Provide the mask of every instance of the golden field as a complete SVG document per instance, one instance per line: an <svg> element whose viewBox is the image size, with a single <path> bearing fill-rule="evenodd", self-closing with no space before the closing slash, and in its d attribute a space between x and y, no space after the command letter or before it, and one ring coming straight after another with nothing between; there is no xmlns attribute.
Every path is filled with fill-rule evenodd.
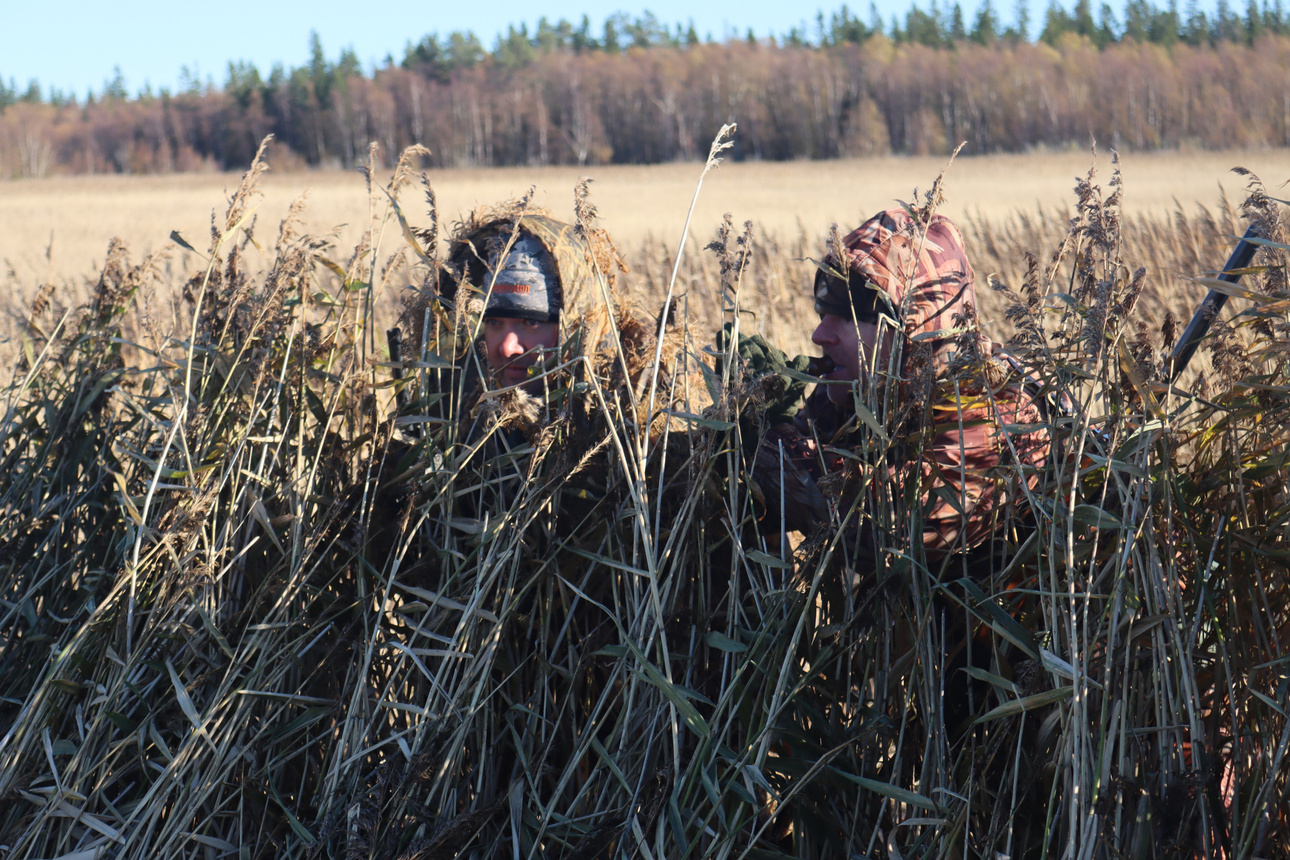
<svg viewBox="0 0 1290 860"><path fill-rule="evenodd" d="M757 301L743 301L759 330L789 350L808 351L812 307L802 287L833 223L846 230L880 209L921 196L945 170L945 200L939 209L962 224L980 284L978 296L988 332L1001 340L1012 333L1002 318L1003 303L984 286L988 274L1016 287L1026 272L1026 252L1044 261L1062 245L1076 200L1075 182L1091 173L1108 197L1114 166L1110 152L1071 151L977 157L894 157L818 162L723 162L703 179L677 284L698 343L708 343L720 320L717 261L705 248L728 212L737 232L753 222L756 250L743 280ZM80 176L0 183L0 287L6 312L0 326L0 355L8 354L18 320L43 284L54 286L54 305L69 308L86 300L113 237L123 239L133 262L162 251L159 277L173 295L205 262L168 239L175 230L200 251L208 247L212 212L223 212L241 176L215 173L159 176ZM1189 315L1205 290L1184 280L1217 268L1226 257L1227 237L1245 229L1235 210L1245 195L1246 179L1231 170L1240 165L1263 179L1273 197L1290 175L1290 149L1134 154L1122 156L1125 260L1147 269L1144 310L1159 321L1169 309L1181 318ZM427 175L436 196L441 238L470 209L518 197L533 189L535 203L573 221L573 188L580 178L591 178L591 198L629 266L625 292L650 314L665 291L702 164L672 163L649 166L514 168L430 171ZM256 210L261 251L249 246L246 264L254 269L268 266L267 245L294 201L304 196L303 230L335 238L331 258L344 267L367 230L375 230L376 258L383 265L406 249L383 192L392 170L377 169L372 194L356 171L274 173L272 144ZM406 267L387 273L378 303L382 324L393 322L399 289L424 276ZM399 194L402 208L413 227L431 222L423 190L414 183Z"/></svg>
<svg viewBox="0 0 1290 860"><path fill-rule="evenodd" d="M120 236L136 256L171 246L168 234L176 229L196 247L205 248L212 210L221 210L240 179L237 174L192 174L160 176L87 176L0 183L0 253L6 279L21 284L86 277L102 263L109 239ZM749 219L769 234L823 236L834 221L845 227L928 186L947 164L942 157L888 157L826 162L724 163L705 180L691 224L692 235L706 242L726 211L740 224ZM691 162L648 166L517 168L434 171L429 175L445 225L473 207L519 196L534 186L538 203L571 220L573 184L584 175L593 179L592 194L604 223L624 250L631 251L650 236L677 243L702 166ZM1061 212L1072 206L1075 177L1086 175L1096 161L1089 151L958 158L947 173L947 200L941 211L953 218L1004 219L1016 212ZM1243 196L1244 180L1229 170L1239 164L1257 173L1273 190L1290 177L1290 149L1250 151L1131 154L1122 157L1126 216L1170 214L1176 207L1216 206L1222 193L1235 202ZM266 175L258 215L263 226L276 225L296 197L308 194L307 226L315 232L338 229L339 248L353 248L373 210L361 176L349 170ZM413 224L425 221L425 207L408 194L404 206ZM1104 182L1112 173L1109 153L1095 156L1099 175ZM193 268L192 255L177 253L176 262Z"/></svg>

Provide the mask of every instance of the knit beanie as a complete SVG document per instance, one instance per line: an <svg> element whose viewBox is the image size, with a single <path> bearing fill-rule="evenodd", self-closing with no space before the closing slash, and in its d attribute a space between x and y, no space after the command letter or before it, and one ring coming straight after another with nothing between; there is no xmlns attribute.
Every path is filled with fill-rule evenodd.
<svg viewBox="0 0 1290 860"><path fill-rule="evenodd" d="M562 301L562 294L560 282L552 255L538 238L528 233L521 233L510 246L503 259L491 261L487 278L482 286L486 289L491 288L484 316L524 319L542 322L558 322Z"/></svg>

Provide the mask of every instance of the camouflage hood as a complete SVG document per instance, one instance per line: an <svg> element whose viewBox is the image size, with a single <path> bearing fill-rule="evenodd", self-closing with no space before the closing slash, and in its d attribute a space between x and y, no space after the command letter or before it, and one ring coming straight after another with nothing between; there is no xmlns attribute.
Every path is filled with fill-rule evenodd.
<svg viewBox="0 0 1290 860"><path fill-rule="evenodd" d="M887 313L895 313L903 333L901 375L907 379L915 364L930 368L939 379L969 359L989 358L998 348L968 323L975 318L974 276L959 229L946 217L932 214L925 227L914 220L907 210L897 207L877 214L841 240L848 266L839 265L836 248L825 261L826 267L861 275L891 303Z"/></svg>
<svg viewBox="0 0 1290 860"><path fill-rule="evenodd" d="M667 325L662 349L658 349L657 322L642 321L620 300L616 290L617 275L627 270L605 230L592 226L581 229L545 213L510 205L473 213L450 237L447 265L439 280L439 294L455 303L459 311L458 330L478 331L473 322L482 314L489 285L488 262L520 232L538 238L553 258L563 299L560 317L560 361L582 380L594 378L603 391L632 387L639 401L644 384L656 378L668 395L659 398L651 427L666 419L666 403L675 395L671 382L677 362L685 356L684 340L679 326ZM646 403L641 401L635 420L644 424ZM660 363L658 376L651 373L656 356ZM634 399L624 392L623 403Z"/></svg>

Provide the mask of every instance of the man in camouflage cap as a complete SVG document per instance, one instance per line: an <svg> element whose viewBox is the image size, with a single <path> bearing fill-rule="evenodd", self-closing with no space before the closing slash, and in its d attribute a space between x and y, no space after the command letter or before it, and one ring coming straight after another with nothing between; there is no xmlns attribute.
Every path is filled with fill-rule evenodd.
<svg viewBox="0 0 1290 860"><path fill-rule="evenodd" d="M932 558L967 551L986 542L1001 526L1007 505L1025 492L1015 478L1026 473L1025 484L1034 486L1036 470L1049 456L1046 434L1021 428L1038 426L1042 417L1034 387L1000 346L984 337L976 326L974 277L959 229L946 217L934 214L921 222L901 207L876 214L836 244L817 270L812 287L819 322L811 337L832 366L798 413L772 429L758 452L756 470L773 481L781 456L823 484L830 473L851 476L842 483L856 492L902 497L904 487L918 488L909 502L922 512L922 523L879 522L862 514L861 531L882 540L884 546L906 546L921 533L921 545ZM788 523L807 530L819 521L818 512L786 509ZM891 444L875 458L873 439L885 435ZM866 500L843 496L838 507L843 514L855 500L863 510ZM781 368L804 364L804 358L790 364L779 354ZM883 425L878 435L871 430L874 421Z"/></svg>
<svg viewBox="0 0 1290 860"><path fill-rule="evenodd" d="M469 283L483 295L482 340L484 356L494 383L501 387L520 386L540 391L540 382L532 381L533 370L561 341L562 312L567 302L594 278L590 253L573 226L541 214L528 213L512 218L497 217L472 225L451 246L449 263L453 273L450 292L454 294L459 283Z"/></svg>

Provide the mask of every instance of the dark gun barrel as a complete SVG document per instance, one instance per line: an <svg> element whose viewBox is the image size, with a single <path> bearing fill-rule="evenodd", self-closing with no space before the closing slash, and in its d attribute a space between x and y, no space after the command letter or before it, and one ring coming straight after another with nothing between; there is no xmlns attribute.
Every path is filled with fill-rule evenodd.
<svg viewBox="0 0 1290 860"><path fill-rule="evenodd" d="M393 365L392 370L392 377L397 382L403 379L404 374L402 364L402 343L401 328L395 327L387 331L387 343L389 350L390 360ZM400 410L406 408L409 397L405 386L397 386L396 402Z"/></svg>
<svg viewBox="0 0 1290 860"><path fill-rule="evenodd" d="M1213 321L1221 311L1228 298L1227 294L1211 289L1194 315L1171 355L1172 367L1170 382L1174 382L1187 366ZM1219 280L1235 284L1241 276L1239 271L1250 266L1258 245L1248 240L1258 237L1258 227L1252 224L1238 243L1218 276Z"/></svg>

